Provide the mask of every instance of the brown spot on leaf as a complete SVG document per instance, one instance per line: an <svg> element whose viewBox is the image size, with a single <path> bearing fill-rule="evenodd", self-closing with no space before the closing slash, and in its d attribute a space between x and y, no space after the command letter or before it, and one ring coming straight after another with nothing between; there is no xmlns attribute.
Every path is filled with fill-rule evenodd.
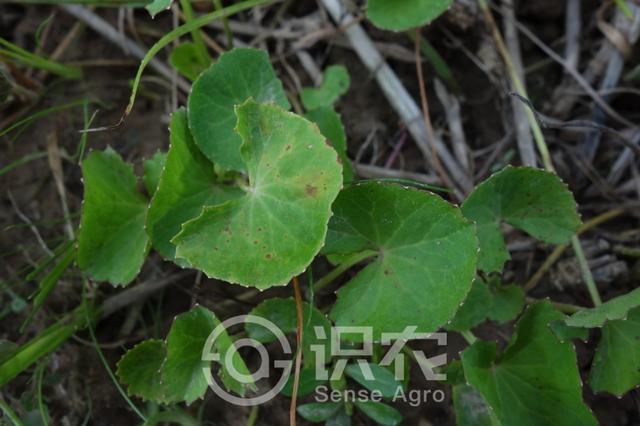
<svg viewBox="0 0 640 426"><path fill-rule="evenodd" d="M310 184L306 184L305 189L306 192L308 196L314 197L317 193L318 190L317 187Z"/></svg>
<svg viewBox="0 0 640 426"><path fill-rule="evenodd" d="M266 259L268 260L272 259L273 256L271 255L273 254L267 253L265 256Z"/></svg>

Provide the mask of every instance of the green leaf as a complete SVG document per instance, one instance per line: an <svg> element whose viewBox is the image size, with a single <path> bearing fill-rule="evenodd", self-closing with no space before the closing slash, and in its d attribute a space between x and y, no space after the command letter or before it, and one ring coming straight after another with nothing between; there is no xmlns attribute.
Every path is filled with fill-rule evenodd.
<svg viewBox="0 0 640 426"><path fill-rule="evenodd" d="M378 257L338 291L338 299L330 314L338 326L373 326L373 338L377 340L382 332L401 332L408 326L417 326L417 332L433 332L452 317L469 291L475 272L477 248L474 226L463 217L459 209L433 194L415 189L373 182L369 182L349 187L341 192L333 207L334 215L331 220L325 250L326 254L347 254L374 250L378 252Z"/></svg>
<svg viewBox="0 0 640 426"><path fill-rule="evenodd" d="M500 231L500 225L502 221L526 232L537 239L550 243L566 243L575 233L580 223L573 195L554 173L527 167L508 167L493 175L477 187L462 205L463 215L476 223L480 247L479 268L486 272L499 271L510 257Z"/></svg>
<svg viewBox="0 0 640 426"><path fill-rule="evenodd" d="M344 128L339 114L331 107L322 107L305 113L305 118L317 124L324 137L327 138L337 152L343 165L343 180L345 184L349 183L353 180L354 174L353 168L350 160L347 154L347 143Z"/></svg>
<svg viewBox="0 0 640 426"><path fill-rule="evenodd" d="M504 285L498 280L490 278L489 282L485 282L477 276L473 283L469 294L451 322L451 323L444 327L449 330L458 331L463 331L468 330L489 319L501 323L509 321L513 319L521 312L524 305L524 292L518 285Z"/></svg>
<svg viewBox="0 0 640 426"><path fill-rule="evenodd" d="M166 154L162 152L156 152L153 157L144 161L144 168L143 181L148 194L152 197L158 186L160 176L166 160Z"/></svg>
<svg viewBox="0 0 640 426"><path fill-rule="evenodd" d="M345 409L340 409L337 413L326 421L325 426L351 426L351 417L347 413Z"/></svg>
<svg viewBox="0 0 640 426"><path fill-rule="evenodd" d="M159 13L170 8L173 0L154 0L145 6L145 7L153 19L158 13Z"/></svg>
<svg viewBox="0 0 640 426"><path fill-rule="evenodd" d="M316 378L316 371L314 367L306 368L301 369L298 390L298 395L299 397L308 395L314 392L318 386L326 383L326 380L320 380ZM288 397L292 397L294 375L292 370L284 386L281 391L281 394Z"/></svg>
<svg viewBox="0 0 640 426"><path fill-rule="evenodd" d="M200 75L193 85L188 101L189 125L196 143L205 155L212 161L225 169L245 171L247 165L240 149L242 141L240 137L235 131L236 118L234 114L234 107L244 103L247 99L252 98L259 103L273 102L285 109L290 107L285 95L281 82L277 79L266 52L254 49L243 48L230 51L221 55L218 61Z"/></svg>
<svg viewBox="0 0 640 426"><path fill-rule="evenodd" d="M565 320L559 320L555 321L552 321L549 325L551 329L560 341L564 341L568 340L579 339L583 341L587 341L588 337L588 329L579 327L573 327L566 325Z"/></svg>
<svg viewBox="0 0 640 426"><path fill-rule="evenodd" d="M342 184L342 171L335 151L325 143L324 139L312 123L275 105L259 104L251 100L237 108L238 122L237 129L243 140L242 155L248 170L249 182L242 197L218 206L205 207L200 216L184 224L181 232L172 240L177 247L176 254L211 277L264 289L276 285L285 285L293 277L303 272L321 248L326 232L331 206Z"/></svg>
<svg viewBox="0 0 640 426"><path fill-rule="evenodd" d="M456 426L496 426L500 424L496 419L492 418L491 411L479 392L469 385L463 384L459 384L452 387L453 395L453 403L456 419Z"/></svg>
<svg viewBox="0 0 640 426"><path fill-rule="evenodd" d="M185 401L189 404L204 395L208 386L203 370L210 367L210 361L202 361L202 354L205 343L210 334L219 323L213 314L205 308L197 306L191 310L180 315L175 318L166 340L167 350L167 357L162 372L163 381L166 387L169 399L173 401Z"/></svg>
<svg viewBox="0 0 640 426"><path fill-rule="evenodd" d="M448 9L452 3L452 0L368 0L367 17L377 26L384 29L398 31L403 31L424 25L434 20Z"/></svg>
<svg viewBox="0 0 640 426"><path fill-rule="evenodd" d="M497 356L495 342L478 341L461 353L465 375L470 385L477 389L492 408L501 423L507 425L596 425L596 421L589 409L583 402L580 377L577 369L575 352L570 342L560 342L549 327L549 323L555 320L563 319L563 315L554 309L550 303L545 301L530 306L519 321L509 346L501 355Z"/></svg>
<svg viewBox="0 0 640 426"><path fill-rule="evenodd" d="M333 65L325 69L322 82L320 86L316 88L303 88L301 92L301 100L306 110L312 110L323 107L330 107L343 95L348 91L350 83L350 78L346 67L339 65Z"/></svg>
<svg viewBox="0 0 640 426"><path fill-rule="evenodd" d="M148 238L144 230L144 226L147 209L147 199L137 191L137 180L130 165L124 162L116 152L109 148L102 152L91 152L82 163L82 168L85 190L79 234L77 264L97 281L108 281L115 285L125 285L132 281L139 272L148 251Z"/></svg>
<svg viewBox="0 0 640 426"><path fill-rule="evenodd" d="M170 400L175 401L186 401L189 405L198 398L202 398L208 386L203 368L210 368L211 361L203 360L203 349L208 337L219 324L218 320L212 312L202 306L196 306L191 310L176 317L167 338L167 356L162 372L163 382ZM234 350L231 359L236 370L243 374L249 374L247 367L232 343L226 331L214 341L214 346L223 361L227 356L227 350ZM226 388L244 396L244 387L253 385L234 381L228 373L224 363L222 362L220 376Z"/></svg>
<svg viewBox="0 0 640 426"><path fill-rule="evenodd" d="M328 402L321 403L317 402L315 403L311 403L298 406L297 411L303 418L311 422L322 422L327 420L335 414L342 405L340 403Z"/></svg>
<svg viewBox="0 0 640 426"><path fill-rule="evenodd" d="M159 184L150 204L147 220L147 231L155 248L162 256L183 266L189 266L183 259L175 259L175 246L170 240L180 232L182 224L196 217L201 213L204 206L217 205L242 195L242 190L217 184L212 163L202 154L194 144L188 129L185 109L180 109L173 113L170 128L170 146L165 165Z"/></svg>
<svg viewBox="0 0 640 426"><path fill-rule="evenodd" d="M395 377L393 373L388 370L373 363L366 363L372 374L372 379L367 378L364 373L363 369L359 363L350 363L345 369L345 373L361 385L371 391L378 391L384 398L393 398L401 385Z"/></svg>
<svg viewBox="0 0 640 426"><path fill-rule="evenodd" d="M587 327L585 328L602 327L608 321L625 319L629 311L634 308L640 306L640 287L628 293L610 300L597 307L588 309L584 309L574 314L565 321L567 325L575 327Z"/></svg>
<svg viewBox="0 0 640 426"><path fill-rule="evenodd" d="M151 339L142 342L126 352L117 365L117 369L116 373L122 383L127 384L128 395L134 395L146 400L162 403L166 401L166 397L163 386L161 382L161 369L166 356L166 350L165 343L160 340Z"/></svg>
<svg viewBox="0 0 640 426"><path fill-rule="evenodd" d="M366 400L354 400L356 407L380 425L389 426L394 426L400 424L402 421L402 416L398 410L386 404L374 401Z"/></svg>
<svg viewBox="0 0 640 426"><path fill-rule="evenodd" d="M169 58L169 63L182 75L192 81L195 81L200 74L211 65L210 61L204 62L196 44L192 42L185 42L172 49Z"/></svg>
<svg viewBox="0 0 640 426"><path fill-rule="evenodd" d="M312 345L323 345L325 350L325 360L329 363L331 356L331 349L328 343L331 330L331 324L324 314L307 303L303 303L302 309L303 315L303 322L302 345L304 366L311 367L315 365L315 352L311 350ZM297 329L297 323L296 304L294 299L271 298L264 301L253 309L249 314L264 318L272 322L284 333L295 333ZM245 327L248 336L264 344L276 341L278 337L264 327L254 323L248 322ZM326 339L320 339L316 336L315 327L323 327Z"/></svg>
<svg viewBox="0 0 640 426"><path fill-rule="evenodd" d="M606 391L619 397L640 385L640 308L636 308L628 312L626 319L609 321L604 325L599 343L592 363L589 382L592 389L596 392Z"/></svg>

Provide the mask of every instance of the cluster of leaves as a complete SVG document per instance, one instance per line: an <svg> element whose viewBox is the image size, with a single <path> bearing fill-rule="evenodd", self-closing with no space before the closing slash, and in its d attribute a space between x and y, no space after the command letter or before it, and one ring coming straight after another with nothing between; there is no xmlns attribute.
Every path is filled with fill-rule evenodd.
<svg viewBox="0 0 640 426"><path fill-rule="evenodd" d="M640 384L640 289L568 318L546 301L525 307L524 293L517 284L502 284L497 276L510 256L500 230L505 223L547 243L567 243L580 224L573 196L555 174L535 169L507 167L479 185L459 208L431 192L381 181L356 181L347 155L345 132L333 103L349 89L349 75L343 66L328 67L318 88L306 88L300 93L305 115L289 113L290 104L265 52L253 49L234 49L213 62L202 60L195 43L184 43L171 53L171 63L186 77L194 81L187 108L176 111L171 119L169 150L145 161L143 179L146 195L140 192L133 169L112 150L91 153L82 164L85 190L77 257L78 265L96 280L125 286L137 276L150 249L182 267L195 268L216 279L261 289L284 284L307 269L318 254L343 268L366 260L366 265L337 292L338 298L326 316L311 304L304 304L303 359L299 395L311 394L322 383L339 392L357 384L390 399L401 386L390 371L373 362L368 364L375 380L365 380L359 367L348 365L342 377L325 383L314 376L318 354L311 350L318 327L329 334L331 325L372 327L372 340L379 341L382 333L403 331L407 326L417 326L416 332L432 332L442 328L463 333L489 320L502 324L520 317L508 346L499 353L495 341L476 341L446 367L459 424L538 424L596 424L581 395L581 383L571 338L585 338L589 328L602 327L602 336L591 370L591 388L620 395ZM165 341L149 339L130 350L118 364L118 375L131 395L163 403L191 402L203 396L208 385L201 371L211 364L201 359L208 334L220 323L213 312L198 306L176 318ZM405 30L431 21L450 5L449 0L431 2L413 1L369 0L367 13L372 22L386 29ZM372 401L309 403L298 407L299 414L312 421L347 425L355 407L380 424L397 425L403 418L391 405ZM266 299L250 313L270 320L286 333L296 333L296 312L294 299ZM249 371L226 332L215 349L225 357L229 350L237 371ZM220 378L227 389L243 396L254 383L239 383L220 366ZM244 332L257 341L267 344L276 338L261 328L248 324ZM322 359L330 367L336 362L328 351ZM291 396L291 380L281 392ZM359 336L344 336L357 346Z"/></svg>

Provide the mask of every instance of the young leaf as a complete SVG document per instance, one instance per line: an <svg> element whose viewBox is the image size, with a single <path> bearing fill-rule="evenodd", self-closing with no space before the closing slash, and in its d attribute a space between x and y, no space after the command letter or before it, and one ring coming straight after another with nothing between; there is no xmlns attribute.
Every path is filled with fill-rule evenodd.
<svg viewBox="0 0 640 426"><path fill-rule="evenodd" d="M606 322L602 330L602 336L599 343L592 363L589 382L592 389L596 392L606 391L620 397L632 389L640 385L640 307L629 311L625 319L620 319Z"/></svg>
<svg viewBox="0 0 640 426"><path fill-rule="evenodd" d="M210 362L202 360L202 352L207 339L218 323L214 315L205 308L197 306L191 310L180 315L175 318L166 340L167 350L167 357L162 370L162 377L169 399L173 401L186 401L188 405L204 395L208 386L205 375L203 373L203 368L209 368Z"/></svg>
<svg viewBox="0 0 640 426"><path fill-rule="evenodd" d="M323 107L331 107L339 98L347 92L350 84L350 79L346 67L339 65L333 65L325 69L322 84L316 88L304 88L301 92L301 100L306 110L312 110Z"/></svg>
<svg viewBox="0 0 640 426"><path fill-rule="evenodd" d="M162 170L164 166L166 158L166 154L162 152L156 152L153 157L144 161L144 168L143 181L146 189L149 196L153 196L157 188Z"/></svg>
<svg viewBox="0 0 640 426"><path fill-rule="evenodd" d="M498 357L495 342L478 341L461 353L465 375L469 384L478 390L491 407L502 424L522 424L522 420L526 419L528 425L597 425L596 421L591 412L583 402L580 378L576 364L576 356L571 342L560 342L549 328L549 322L563 318L562 314L555 310L549 302L541 302L529 307L518 323L511 341L506 350Z"/></svg>
<svg viewBox="0 0 640 426"><path fill-rule="evenodd" d="M342 405L340 403L332 402L323 402L321 403L317 402L315 403L311 403L298 406L297 411L303 418L311 422L322 422L327 420L335 414L339 410Z"/></svg>
<svg viewBox="0 0 640 426"><path fill-rule="evenodd" d="M330 314L338 326L373 326L373 338L377 340L382 332L401 332L408 326L417 326L417 332L433 332L452 317L469 291L475 272L477 248L474 226L463 217L460 210L433 194L410 188L372 182L368 182L343 189L333 206L334 216L331 221L324 252L328 254L345 254L374 250L379 253L377 259L362 270L338 292L338 299Z"/></svg>
<svg viewBox="0 0 640 426"><path fill-rule="evenodd" d="M201 55L199 54L197 45L192 42L184 42L172 49L172 50L169 56L169 63L182 75L192 81L196 80L201 73L211 65L211 61L204 62Z"/></svg>
<svg viewBox="0 0 640 426"><path fill-rule="evenodd" d="M153 0L149 3L145 7L153 19L158 13L159 13L170 8L173 0Z"/></svg>
<svg viewBox="0 0 640 426"><path fill-rule="evenodd" d="M137 396L145 400L162 403L166 401L166 397L163 386L161 382L161 368L166 356L166 350L165 343L160 340L151 339L142 342L131 349L122 357L118 363L116 373L122 383L127 385L128 394Z"/></svg>
<svg viewBox="0 0 640 426"><path fill-rule="evenodd" d="M527 167L516 168L508 166L479 185L461 206L464 216L476 223L480 247L479 268L486 272L499 271L510 257L500 231L500 223L503 221L526 232L537 239L550 243L565 243L574 235L580 223L574 199L570 191L554 173Z"/></svg>
<svg viewBox="0 0 640 426"><path fill-rule="evenodd" d="M380 425L389 426L394 426L400 424L402 421L402 416L398 410L386 404L369 400L355 400L356 407Z"/></svg>
<svg viewBox="0 0 640 426"><path fill-rule="evenodd" d="M115 285L125 285L132 281L138 273L143 263L148 250L148 238L144 230L144 226L147 209L147 200L137 189L137 180L130 165L126 164L116 152L109 148L102 152L92 152L82 163L82 168L85 190L79 235L77 260L78 266L98 281L108 281Z"/></svg>
<svg viewBox="0 0 640 426"><path fill-rule="evenodd" d="M367 17L377 26L384 29L398 31L403 31L424 25L434 20L448 9L452 3L453 0L368 0Z"/></svg>
<svg viewBox="0 0 640 426"><path fill-rule="evenodd" d="M524 305L524 293L520 287L516 285L504 285L496 280L490 280L486 282L478 278L476 278L468 295L464 302L450 323L445 328L449 330L460 331L468 330L488 319L501 323L509 321L513 319L521 312Z"/></svg>
<svg viewBox="0 0 640 426"><path fill-rule="evenodd" d="M585 328L602 327L608 321L625 319L629 311L634 308L640 306L640 287L628 293L610 300L597 307L588 309L584 309L574 314L565 321L567 325L575 327L587 327Z"/></svg>
<svg viewBox="0 0 640 426"><path fill-rule="evenodd" d="M378 391L384 398L393 398L401 385L395 377L393 373L386 369L376 364L370 363L366 364L372 373L373 379L371 380L365 375L366 367L362 367L359 363L350 363L345 369L345 373L361 385L371 391Z"/></svg>
<svg viewBox="0 0 640 426"><path fill-rule="evenodd" d="M204 206L217 205L242 195L242 191L236 188L227 187L216 184L214 171L212 163L200 152L193 142L187 126L187 117L184 109L180 109L172 114L170 129L170 146L164 170L160 178L158 189L153 196L149 209L147 220L147 231L155 248L162 256L183 266L188 264L180 259L175 260L175 246L170 240L180 232L183 223L198 216Z"/></svg>
<svg viewBox="0 0 640 426"><path fill-rule="evenodd" d="M329 341L331 330L331 324L324 314L307 303L303 303L302 309L303 315L303 323L302 344L304 365L310 367L315 366L315 352L311 350L311 345L323 345L325 349L325 361L330 362L331 352ZM249 314L264 318L274 323L284 333L295 333L297 329L296 305L293 298L284 299L280 298L272 298L264 301L253 309ZM248 336L262 343L269 343L274 341L278 338L271 332L262 326L248 322L245 327ZM315 331L315 327L323 327L325 339L318 338Z"/></svg>
<svg viewBox="0 0 640 426"><path fill-rule="evenodd" d="M230 282L262 288L286 284L294 276L303 272L321 248L326 232L331 205L342 185L342 171L335 151L327 145L316 127L301 117L283 110L276 105L262 104L250 100L236 109L238 118L237 129L243 140L242 156L248 170L249 182L242 197L217 206L205 207L200 216L184 224L181 232L172 241L177 247L175 256L184 258L192 265L210 276Z"/></svg>
<svg viewBox="0 0 640 426"><path fill-rule="evenodd" d="M350 183L353 179L354 173L352 165L347 153L347 143L344 128L339 114L331 107L323 107L309 111L305 114L305 118L317 124L321 132L329 141L337 152L342 162L343 168L343 180L345 184Z"/></svg>
<svg viewBox="0 0 640 426"><path fill-rule="evenodd" d="M243 103L251 97L258 103L273 102L285 109L290 107L280 81L277 79L266 52L255 49L233 49L221 55L218 61L200 75L193 85L188 101L189 125L196 143L205 155L217 165L230 170L245 171L247 166L240 151L242 140L234 129L235 122L234 107Z"/></svg>
<svg viewBox="0 0 640 426"><path fill-rule="evenodd" d="M203 349L208 337L219 324L219 322L213 313L204 307L197 306L189 311L176 317L167 338L167 356L162 371L163 382L168 396L171 401L185 401L190 404L197 399L203 397L208 385L202 368L210 368L210 361L203 360ZM249 374L248 370L239 354L235 349L228 335L225 331L214 343L216 350L224 361L227 350L233 350L232 361L236 370L244 374ZM227 388L241 395L244 395L244 384L237 382L228 374L223 362L221 368L221 378Z"/></svg>

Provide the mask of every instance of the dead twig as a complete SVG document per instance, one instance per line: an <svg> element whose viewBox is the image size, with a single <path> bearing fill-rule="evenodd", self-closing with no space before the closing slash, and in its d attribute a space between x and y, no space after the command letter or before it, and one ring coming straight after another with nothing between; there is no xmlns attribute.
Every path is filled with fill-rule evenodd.
<svg viewBox="0 0 640 426"><path fill-rule="evenodd" d="M332 17L339 25L363 63L374 76L378 84L389 102L406 126L430 167L434 165L429 144L427 131L419 108L399 79L378 51L361 26L357 24L357 20L349 13L345 9L339 0L321 0L322 4L329 12ZM470 192L473 187L472 182L468 179L460 166L441 140L437 139L434 142L438 153L443 164L447 169L452 179L466 192Z"/></svg>
<svg viewBox="0 0 640 426"><path fill-rule="evenodd" d="M521 161L524 165L534 167L536 166L536 159L534 145L530 127L529 126L527 120L526 112L521 104L514 99L511 100L516 139ZM503 0L502 3L504 32L505 42L513 63L514 69L523 85L526 86L525 74L524 73L519 40L517 31L514 24L515 20L515 16L513 0ZM512 91L517 89L511 79L510 83Z"/></svg>

